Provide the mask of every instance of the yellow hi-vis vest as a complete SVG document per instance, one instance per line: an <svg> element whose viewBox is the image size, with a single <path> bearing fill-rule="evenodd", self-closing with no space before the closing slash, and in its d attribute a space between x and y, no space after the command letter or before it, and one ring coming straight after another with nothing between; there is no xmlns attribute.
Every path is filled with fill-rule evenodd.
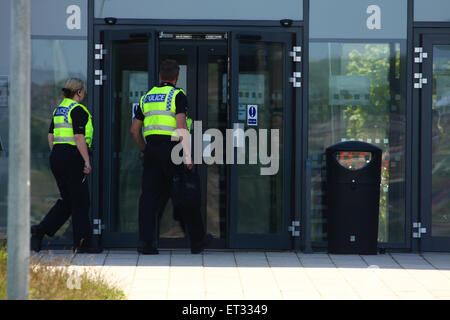
<svg viewBox="0 0 450 320"><path fill-rule="evenodd" d="M86 142L89 148L91 147L93 135L93 130L92 119L91 115L85 106L69 98L65 98L58 107L54 110L53 114L54 128L53 132L54 138L53 144L67 144L76 146L73 129L72 122L71 113L74 108L78 106L82 107L88 115L88 121L85 127L85 136Z"/></svg>
<svg viewBox="0 0 450 320"><path fill-rule="evenodd" d="M166 86L162 87L154 87L145 95L141 97L140 104L141 110L144 116L144 137L151 135L163 135L178 136L176 132L176 104L175 106L176 95L180 92L185 92L181 89L178 89L171 86ZM187 121L188 130L190 130L192 120L187 117L186 121Z"/></svg>

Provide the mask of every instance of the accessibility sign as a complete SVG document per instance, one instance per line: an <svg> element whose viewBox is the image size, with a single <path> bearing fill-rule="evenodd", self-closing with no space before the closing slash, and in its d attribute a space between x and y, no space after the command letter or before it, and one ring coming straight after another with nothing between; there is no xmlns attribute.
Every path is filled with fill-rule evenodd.
<svg viewBox="0 0 450 320"><path fill-rule="evenodd" d="M248 105L247 108L247 125L250 126L257 126L257 105Z"/></svg>

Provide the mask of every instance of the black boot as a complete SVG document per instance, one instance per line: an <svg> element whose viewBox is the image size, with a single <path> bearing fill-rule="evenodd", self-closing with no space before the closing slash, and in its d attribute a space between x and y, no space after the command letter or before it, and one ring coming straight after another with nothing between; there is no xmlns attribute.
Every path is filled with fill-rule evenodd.
<svg viewBox="0 0 450 320"><path fill-rule="evenodd" d="M41 228L39 225L35 225L31 227L31 238L30 249L36 252L39 252L41 249L42 241L45 234L45 233Z"/></svg>
<svg viewBox="0 0 450 320"><path fill-rule="evenodd" d="M203 238L200 243L193 245L191 245L191 253L193 254L197 254L202 253L205 248L207 248L212 241L213 240L213 236L212 235L208 233Z"/></svg>
<svg viewBox="0 0 450 320"><path fill-rule="evenodd" d="M90 240L92 239L87 239L82 238L79 245L74 247L73 247L72 251L76 254L78 253L80 254L84 253L95 254L101 253L103 252L103 248L98 247L94 247Z"/></svg>
<svg viewBox="0 0 450 320"><path fill-rule="evenodd" d="M159 254L159 253L158 249L151 246L142 246L137 248L138 253L142 254L143 255L154 255Z"/></svg>

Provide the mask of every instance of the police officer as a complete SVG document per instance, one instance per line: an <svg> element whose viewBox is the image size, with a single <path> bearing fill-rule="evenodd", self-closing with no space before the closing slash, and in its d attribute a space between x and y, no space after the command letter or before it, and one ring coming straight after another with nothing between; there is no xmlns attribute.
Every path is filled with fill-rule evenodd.
<svg viewBox="0 0 450 320"><path fill-rule="evenodd" d="M91 166L89 154L89 149L92 143L93 133L92 117L86 107L80 103L84 98L86 89L83 81L77 78L71 78L66 83L62 91L64 99L54 111L48 135L48 141L51 152L50 157L50 166L60 192L61 197L39 224L31 227L31 249L38 252L41 248L42 238L46 235L52 237L64 224L72 215L74 251L80 253L95 253L99 251L90 247L91 228L88 214L90 203L87 176L91 171Z"/></svg>
<svg viewBox="0 0 450 320"><path fill-rule="evenodd" d="M177 139L183 143L183 152L186 167L191 171L193 166L190 154L190 148L187 144L189 139L183 141L183 136L178 134L180 129L187 130L192 120L186 117L187 109L187 98L183 90L175 87L179 76L179 66L176 61L167 59L160 65L160 74L161 84L151 89L148 93L141 97L140 106L133 121L130 131L140 150L144 152L144 166L142 182L142 191L139 204L139 243L138 252L145 254L158 254L157 246L158 238L158 214L161 209L161 204L171 188L173 176L182 169L183 164L177 166L172 162L171 155L172 149L178 143ZM191 243L191 253L201 253L211 240L211 234L206 236L199 208L194 210L179 208L174 209L178 212L182 211L181 218L188 231ZM144 132L145 142L142 136L142 127Z"/></svg>

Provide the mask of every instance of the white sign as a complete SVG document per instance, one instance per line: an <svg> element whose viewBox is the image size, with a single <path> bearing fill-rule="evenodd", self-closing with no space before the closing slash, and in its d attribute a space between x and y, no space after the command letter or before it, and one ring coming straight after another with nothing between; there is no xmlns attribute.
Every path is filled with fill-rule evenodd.
<svg viewBox="0 0 450 320"><path fill-rule="evenodd" d="M247 125L250 126L257 126L257 105L248 105L247 108Z"/></svg>

